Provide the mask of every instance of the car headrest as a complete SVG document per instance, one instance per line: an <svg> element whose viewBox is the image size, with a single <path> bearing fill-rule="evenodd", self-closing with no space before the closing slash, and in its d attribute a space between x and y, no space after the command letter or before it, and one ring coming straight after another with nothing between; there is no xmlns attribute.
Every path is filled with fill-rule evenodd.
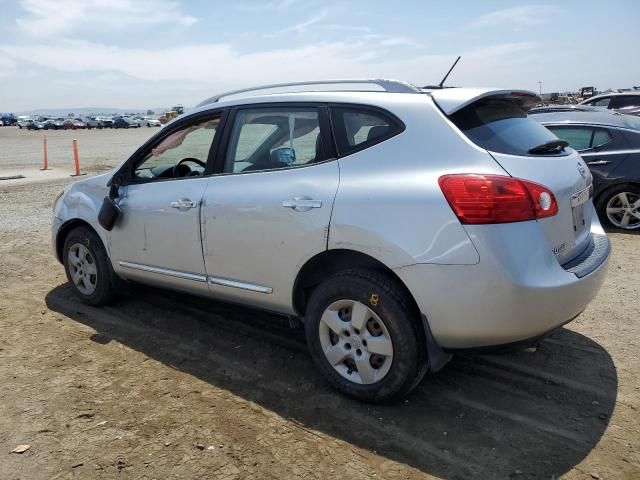
<svg viewBox="0 0 640 480"><path fill-rule="evenodd" d="M381 126L376 126L371 128L368 133L367 137L367 141L373 140L373 139L384 136L388 131L390 126L384 125Z"/></svg>

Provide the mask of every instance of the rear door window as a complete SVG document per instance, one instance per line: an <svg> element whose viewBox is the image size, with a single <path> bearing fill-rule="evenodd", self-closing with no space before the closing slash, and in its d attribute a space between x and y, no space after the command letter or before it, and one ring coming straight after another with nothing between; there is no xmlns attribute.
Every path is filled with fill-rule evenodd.
<svg viewBox="0 0 640 480"><path fill-rule="evenodd" d="M472 141L477 145L487 150L499 153L523 156L530 156L529 150L557 139L557 137L541 124L527 116L527 112L516 100L497 97L489 97L475 102L450 116L451 121ZM568 154L567 150L559 151L554 154Z"/></svg>
<svg viewBox="0 0 640 480"><path fill-rule="evenodd" d="M391 115L377 109L355 106L333 106L330 111L339 155L344 156L369 147L381 142L394 136L403 130L401 123Z"/></svg>
<svg viewBox="0 0 640 480"><path fill-rule="evenodd" d="M603 107L608 108L611 101L611 97L607 97L599 99L598 99L588 103L591 105L597 107Z"/></svg>
<svg viewBox="0 0 640 480"><path fill-rule="evenodd" d="M604 145L612 141L612 136L610 132L605 129L599 128L595 130L592 139L591 148L599 147Z"/></svg>
<svg viewBox="0 0 640 480"><path fill-rule="evenodd" d="M554 133L559 138L568 142L573 149L578 150L585 150L590 148L592 136L594 131L594 129L590 127L567 127L549 126L548 129Z"/></svg>
<svg viewBox="0 0 640 480"><path fill-rule="evenodd" d="M573 149L582 151L602 146L612 141L612 135L607 129L601 128L596 128L584 126L549 126L548 128L559 138L568 142Z"/></svg>

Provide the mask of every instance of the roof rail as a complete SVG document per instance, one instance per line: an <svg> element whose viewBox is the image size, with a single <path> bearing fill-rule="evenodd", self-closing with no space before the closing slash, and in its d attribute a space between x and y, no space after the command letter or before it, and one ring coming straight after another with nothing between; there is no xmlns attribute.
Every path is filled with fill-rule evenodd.
<svg viewBox="0 0 640 480"><path fill-rule="evenodd" d="M383 88L386 92L393 93L422 93L420 89L404 81L385 79L345 79L343 80L328 80L312 81L296 82L266 85L225 92L209 98L198 104L197 107L200 107L209 104L218 102L221 98L238 94L255 91L294 86L327 85L354 84L369 84L376 85Z"/></svg>

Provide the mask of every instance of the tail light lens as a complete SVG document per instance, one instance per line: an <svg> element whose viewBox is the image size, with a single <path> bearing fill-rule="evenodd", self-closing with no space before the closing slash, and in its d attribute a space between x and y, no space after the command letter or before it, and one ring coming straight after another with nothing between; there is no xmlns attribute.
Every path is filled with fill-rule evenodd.
<svg viewBox="0 0 640 480"><path fill-rule="evenodd" d="M532 220L553 216L557 214L558 208L557 202L552 192L547 188L539 184L507 176L472 174L456 174L439 177L439 185L448 202L462 224L490 224L516 222Z"/></svg>

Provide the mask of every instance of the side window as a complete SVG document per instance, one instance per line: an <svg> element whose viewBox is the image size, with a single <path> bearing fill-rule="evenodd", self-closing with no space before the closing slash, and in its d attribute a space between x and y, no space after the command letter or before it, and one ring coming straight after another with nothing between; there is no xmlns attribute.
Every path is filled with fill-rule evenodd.
<svg viewBox="0 0 640 480"><path fill-rule="evenodd" d="M591 144L591 148L599 147L608 143L612 140L613 137L609 131L605 129L595 129L592 140Z"/></svg>
<svg viewBox="0 0 640 480"><path fill-rule="evenodd" d="M237 173L296 167L316 162L325 158L323 149L318 109L313 108L258 108L239 110L236 115L225 158L224 173Z"/></svg>
<svg viewBox="0 0 640 480"><path fill-rule="evenodd" d="M359 107L331 107L331 113L339 155L346 155L377 143L394 135L402 131L397 123L392 117L376 110Z"/></svg>
<svg viewBox="0 0 640 480"><path fill-rule="evenodd" d="M591 102L590 103L591 106L608 108L611 100L612 99L610 97L602 98L602 99L595 100Z"/></svg>
<svg viewBox="0 0 640 480"><path fill-rule="evenodd" d="M590 148L593 129L588 127L564 127L551 126L546 127L559 138L568 142L571 147L576 150L585 150Z"/></svg>
<svg viewBox="0 0 640 480"><path fill-rule="evenodd" d="M164 137L156 144L150 150L136 167L134 173L135 178L149 180L161 178L177 178L202 175L204 171L212 143L220 121L220 116L186 126Z"/></svg>
<svg viewBox="0 0 640 480"><path fill-rule="evenodd" d="M640 95L621 95L613 98L611 104L611 108L616 108L635 107L640 106Z"/></svg>

